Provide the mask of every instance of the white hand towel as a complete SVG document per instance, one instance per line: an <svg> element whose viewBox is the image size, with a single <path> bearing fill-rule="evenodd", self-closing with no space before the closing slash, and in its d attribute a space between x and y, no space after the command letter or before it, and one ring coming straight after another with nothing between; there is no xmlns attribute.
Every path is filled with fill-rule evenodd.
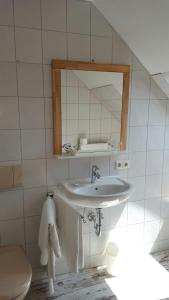
<svg viewBox="0 0 169 300"><path fill-rule="evenodd" d="M69 267L69 271L72 272L78 272L79 270L80 269L84 267L84 262L83 243L82 226L82 222L80 214L72 207L69 205L59 197L57 197L56 202L60 231L60 235L62 246L63 255L67 261Z"/></svg>
<svg viewBox="0 0 169 300"><path fill-rule="evenodd" d="M52 198L48 197L46 201L44 203L42 210L41 220L39 234L39 245L41 252L41 256L40 261L42 265L48 265L48 269L49 289L51 294L53 294L54 290L53 285L53 281L55 278L55 256L59 257L61 256L61 252L59 240L56 223L56 215L55 204Z"/></svg>
<svg viewBox="0 0 169 300"><path fill-rule="evenodd" d="M53 239L52 248L56 250L54 250L56 256L61 256L61 252L60 248L59 239L57 231L56 220L56 214L55 205L53 199L50 197L48 197L46 201L44 203L42 210L41 221L40 225L39 238L39 246L41 250L41 260L40 260L42 265L46 265L48 262L48 256L49 236L49 229L48 231L49 225L51 225L53 226L53 230L52 239Z"/></svg>

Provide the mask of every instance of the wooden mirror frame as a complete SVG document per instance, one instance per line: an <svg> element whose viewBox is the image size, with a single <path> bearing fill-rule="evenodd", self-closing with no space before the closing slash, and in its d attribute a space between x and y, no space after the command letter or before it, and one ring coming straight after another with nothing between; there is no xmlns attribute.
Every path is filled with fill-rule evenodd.
<svg viewBox="0 0 169 300"><path fill-rule="evenodd" d="M52 94L53 116L53 146L54 154L58 155L62 155L62 131L61 108L61 69L70 70L82 70L91 71L110 72L123 73L123 87L122 100L121 121L120 144L120 149L121 151L126 149L127 136L128 118L128 107L129 89L130 69L130 65L110 64L100 64L92 62L71 61L59 60L54 59L52 62Z"/></svg>

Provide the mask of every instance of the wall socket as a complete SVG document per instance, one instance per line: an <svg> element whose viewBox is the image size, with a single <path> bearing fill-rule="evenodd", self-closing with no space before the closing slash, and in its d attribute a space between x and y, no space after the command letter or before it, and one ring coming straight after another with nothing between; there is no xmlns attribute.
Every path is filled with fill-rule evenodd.
<svg viewBox="0 0 169 300"><path fill-rule="evenodd" d="M129 160L117 160L116 163L116 169L128 169L130 167Z"/></svg>

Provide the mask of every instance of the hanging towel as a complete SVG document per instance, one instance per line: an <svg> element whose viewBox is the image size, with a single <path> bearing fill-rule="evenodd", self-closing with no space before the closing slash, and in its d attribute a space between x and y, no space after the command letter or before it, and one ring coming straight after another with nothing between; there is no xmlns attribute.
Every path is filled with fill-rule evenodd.
<svg viewBox="0 0 169 300"><path fill-rule="evenodd" d="M53 200L49 195L43 205L42 212L40 226L39 235L39 239L38 243L41 251L41 256L40 261L42 265L47 265L48 267L48 274L49 286L50 294L53 294L54 292L53 282L55 278L55 257L59 257L61 256L61 252L59 240L57 227L56 224L56 212L54 200Z"/></svg>
<svg viewBox="0 0 169 300"><path fill-rule="evenodd" d="M80 212L73 207L72 207L64 201L57 195L56 201L56 205L58 214L58 218L60 230L60 235L62 246L62 248L63 254L66 260L69 267L69 271L72 272L77 272L84 267L84 256L83 241L82 226L82 222Z"/></svg>

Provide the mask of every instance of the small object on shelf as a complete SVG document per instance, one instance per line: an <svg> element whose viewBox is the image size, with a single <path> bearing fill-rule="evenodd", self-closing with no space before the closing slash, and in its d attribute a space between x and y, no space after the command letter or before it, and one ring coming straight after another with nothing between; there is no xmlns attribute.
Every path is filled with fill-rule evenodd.
<svg viewBox="0 0 169 300"><path fill-rule="evenodd" d="M111 149L111 147L107 144L109 143L94 143L96 144L92 144L80 145L80 152L96 151L107 151Z"/></svg>
<svg viewBox="0 0 169 300"><path fill-rule="evenodd" d="M63 145L63 149L64 149L67 155L75 155L77 151L77 147L75 146L71 146L71 144L69 143L67 143Z"/></svg>

